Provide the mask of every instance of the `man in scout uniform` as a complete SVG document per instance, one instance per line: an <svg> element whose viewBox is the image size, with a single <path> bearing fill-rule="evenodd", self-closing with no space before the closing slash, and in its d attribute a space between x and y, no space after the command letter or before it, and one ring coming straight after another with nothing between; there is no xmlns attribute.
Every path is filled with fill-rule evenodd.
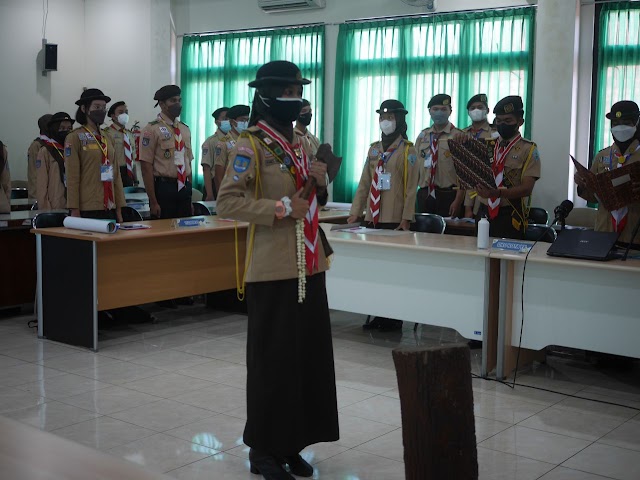
<svg viewBox="0 0 640 480"><path fill-rule="evenodd" d="M228 107L221 107L214 111L212 115L218 128L215 133L206 139L202 145L202 151L201 164L203 169L203 173L205 188L205 194L204 201L210 201L215 200L217 190L213 189L214 181L213 183L214 172L213 168L215 147L231 130L231 125L226 115L229 109Z"/></svg>
<svg viewBox="0 0 640 480"><path fill-rule="evenodd" d="M626 100L615 103L605 117L611 121L611 133L615 143L597 153L591 167L591 171L597 174L640 161L640 134L638 130L640 111L638 106L635 102ZM633 231L640 217L640 203L633 203L615 211L608 211L603 206L599 207L596 217L595 230L600 231L620 233L619 241L627 244L631 242L635 245L640 244L640 238L631 239ZM590 202L598 202L593 192L589 191L583 178L576 172L575 179L578 189L578 195ZM640 190L640 185L635 184L636 190Z"/></svg>
<svg viewBox="0 0 640 480"><path fill-rule="evenodd" d="M37 193L37 180L36 178L37 174L35 164L38 154L41 148L49 143L49 138L47 134L48 128L48 123L53 115L49 114L45 114L38 119L38 125L40 133L39 137L33 140L28 149L28 195L30 199L36 199Z"/></svg>
<svg viewBox="0 0 640 480"><path fill-rule="evenodd" d="M81 126L68 134L65 140L65 169L67 180L67 205L72 216L105 219L115 219L122 222L121 207L126 206L119 169L117 167L113 145L108 137L101 134L100 128L106 117L106 105L111 99L98 89L91 88L84 91L77 103L76 119Z"/></svg>
<svg viewBox="0 0 640 480"><path fill-rule="evenodd" d="M320 145L320 140L307 129L312 120L313 114L310 102L303 98L303 107L295 125L294 132L300 139L300 141L306 149L308 154L312 156L315 156Z"/></svg>
<svg viewBox="0 0 640 480"><path fill-rule="evenodd" d="M230 121L231 127L231 131L221 140L217 143L214 152L214 179L216 189L219 189L228 165L229 154L234 147L240 134L248 128L249 123L250 107L245 105L235 105L228 110L227 117Z"/></svg>
<svg viewBox="0 0 640 480"><path fill-rule="evenodd" d="M192 198L191 162L193 158L190 131L189 127L178 120L182 108L180 87L174 85L166 85L155 92L154 99L161 110L156 119L148 124L142 131L139 159L141 163L144 182L150 204L150 212L153 218L178 218L192 215L191 196Z"/></svg>
<svg viewBox="0 0 640 480"><path fill-rule="evenodd" d="M456 174L452 157L448 145L448 140L461 132L448 120L452 112L451 103L451 97L446 94L438 94L433 97L428 104L429 112L433 122L432 126L423 130L419 135L416 141L416 149L419 155L420 169L418 200L418 212L435 213L444 217L451 216L458 217L464 198L464 191L458 188L458 179Z"/></svg>
<svg viewBox="0 0 640 480"><path fill-rule="evenodd" d="M108 127L103 129L103 133L111 138L113 145L118 167L122 181L124 187L133 186L138 184L137 171L134 161L136 157L135 143L133 133L126 126L129 120L128 107L124 101L118 101L111 105L108 111L108 116L112 119L112 124Z"/></svg>
<svg viewBox="0 0 640 480"><path fill-rule="evenodd" d="M357 190L353 200L348 223L355 223L366 209L364 219L371 227L408 230L415 213L415 201L419 170L416 150L406 136L407 127L406 120L407 111L399 100L385 100L377 111L382 135L382 139L371 144Z"/></svg>
<svg viewBox="0 0 640 480"><path fill-rule="evenodd" d="M487 119L489 108L486 94L477 94L470 98L467 104L468 115L473 123L462 131L478 140L490 141L497 138L498 134ZM477 199L477 193L474 191L466 191L464 203L465 209L465 217L472 219L479 209L480 203Z"/></svg>
<svg viewBox="0 0 640 480"><path fill-rule="evenodd" d="M54 114L49 122L48 133L50 143L40 149L36 162L38 211L66 209L66 180L64 164L64 146L66 137L72 129L74 121L65 111Z"/></svg>
<svg viewBox="0 0 640 480"><path fill-rule="evenodd" d="M495 125L499 135L494 148L492 167L496 187L489 189L478 185L476 189L481 204L477 219L486 216L490 223L490 236L518 239L525 239L530 197L536 181L540 178L541 172L540 158L536 144L523 138L518 131L524 122L523 102L519 96L508 96L499 101L494 108Z"/></svg>

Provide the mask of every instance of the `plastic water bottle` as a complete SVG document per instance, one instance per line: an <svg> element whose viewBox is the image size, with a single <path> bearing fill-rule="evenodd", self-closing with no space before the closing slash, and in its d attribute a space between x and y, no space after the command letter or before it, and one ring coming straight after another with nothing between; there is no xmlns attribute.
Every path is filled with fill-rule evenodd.
<svg viewBox="0 0 640 480"><path fill-rule="evenodd" d="M490 224L486 217L483 217L478 223L477 248L480 249L489 249L489 230Z"/></svg>

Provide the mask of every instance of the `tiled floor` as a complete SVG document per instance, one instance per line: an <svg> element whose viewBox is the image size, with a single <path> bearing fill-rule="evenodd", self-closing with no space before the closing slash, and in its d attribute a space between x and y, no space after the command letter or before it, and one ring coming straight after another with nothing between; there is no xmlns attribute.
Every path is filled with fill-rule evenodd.
<svg viewBox="0 0 640 480"><path fill-rule="evenodd" d="M25 326L31 315L0 318L0 414L184 480L208 479L256 479L248 471L248 449L242 443L245 409L245 365L246 318L241 315L222 314L199 305L156 312L158 323L110 327L100 332L101 350L96 354L39 339ZM628 372L600 369L585 361L550 356L548 364L522 374L519 383L622 405L616 406L523 387L510 388L494 382L473 379L480 479L556 480L640 479L640 380L637 366ZM332 312L341 435L339 442L310 446L303 455L316 466L315 479L391 480L404 478L400 407L391 349L401 344L432 345L462 340L451 330L421 327L416 335L409 324L401 334L366 333L360 327L364 317L342 312ZM479 349L472 351L472 369L478 372Z"/></svg>

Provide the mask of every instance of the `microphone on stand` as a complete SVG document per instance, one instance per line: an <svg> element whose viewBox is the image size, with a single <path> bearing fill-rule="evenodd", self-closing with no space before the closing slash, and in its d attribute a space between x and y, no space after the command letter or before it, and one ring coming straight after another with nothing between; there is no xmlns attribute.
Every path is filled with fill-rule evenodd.
<svg viewBox="0 0 640 480"><path fill-rule="evenodd" d="M554 208L554 213L555 217L554 219L554 223L559 222L561 226L561 230L565 229L566 218L572 210L574 205L570 200L563 200L561 204Z"/></svg>

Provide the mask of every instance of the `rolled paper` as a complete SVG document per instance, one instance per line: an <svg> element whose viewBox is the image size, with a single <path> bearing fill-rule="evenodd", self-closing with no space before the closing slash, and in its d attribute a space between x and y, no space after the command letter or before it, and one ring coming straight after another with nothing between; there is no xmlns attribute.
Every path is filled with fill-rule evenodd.
<svg viewBox="0 0 640 480"><path fill-rule="evenodd" d="M325 208L329 209L346 210L350 210L352 204L350 203L332 202L328 202L325 206Z"/></svg>
<svg viewBox="0 0 640 480"><path fill-rule="evenodd" d="M63 225L67 228L102 233L112 234L116 232L117 228L116 222L113 220L102 220L86 218L81 218L69 216L64 219Z"/></svg>

